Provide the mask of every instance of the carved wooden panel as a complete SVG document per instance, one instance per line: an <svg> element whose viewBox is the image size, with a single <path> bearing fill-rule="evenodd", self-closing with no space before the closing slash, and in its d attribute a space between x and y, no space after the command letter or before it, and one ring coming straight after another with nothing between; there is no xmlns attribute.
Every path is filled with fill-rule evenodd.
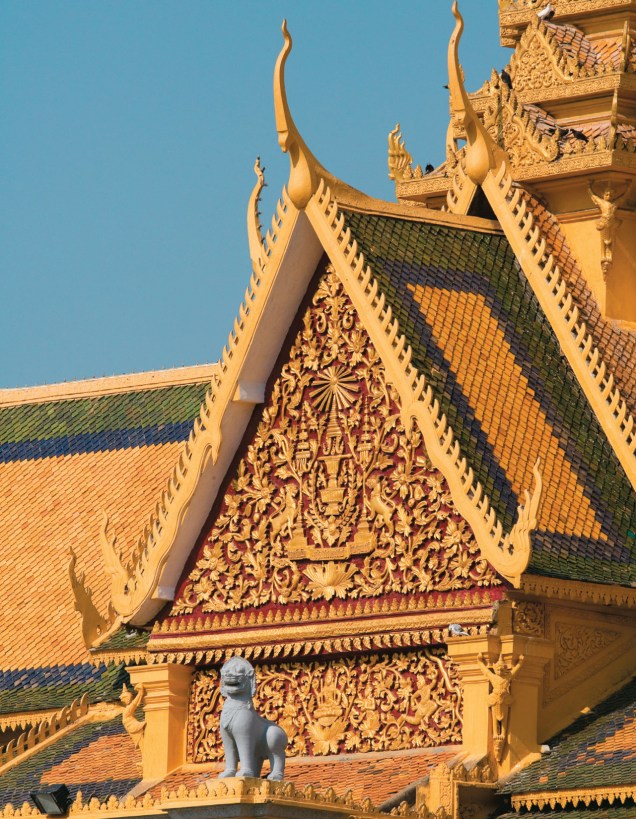
<svg viewBox="0 0 636 819"><path fill-rule="evenodd" d="M257 668L257 691L254 701L258 711L283 727L290 740L287 755L321 755L348 752L384 751L442 745L461 741L461 710L460 687L453 667L438 649L426 649L416 652L361 656L324 661L269 665ZM188 755L191 762L213 761L223 757L219 731L219 719L223 700L219 692L219 671L204 668L196 673L193 681L188 724Z"/></svg>

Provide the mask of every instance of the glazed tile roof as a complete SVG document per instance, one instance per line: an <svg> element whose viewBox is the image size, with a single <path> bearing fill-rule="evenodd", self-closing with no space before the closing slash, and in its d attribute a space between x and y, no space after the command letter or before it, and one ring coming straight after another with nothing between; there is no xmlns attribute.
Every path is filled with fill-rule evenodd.
<svg viewBox="0 0 636 819"><path fill-rule="evenodd" d="M543 25L554 34L557 42L566 57L573 59L580 67L592 68L606 61L610 62L614 66L617 57L620 53L620 45L615 39L596 42L592 43L581 30L572 25L553 22L547 22Z"/></svg>
<svg viewBox="0 0 636 819"><path fill-rule="evenodd" d="M62 708L86 693L91 704L106 701L112 701L118 698L123 684L129 680L123 665L100 665L96 667L87 663L72 665L57 665L34 668L23 668L18 670L0 671L0 714L27 712L53 708Z"/></svg>
<svg viewBox="0 0 636 819"><path fill-rule="evenodd" d="M0 594L4 603L0 612L0 663L3 669L23 672L45 666L52 680L57 665L64 680L73 677L87 657L68 576L69 547L77 553L77 572L84 572L97 608L105 613L109 583L102 561L99 537L103 511L110 515L112 530L125 557L135 545L188 436L214 369L211 365L187 370L188 383L179 370L121 378L124 386L112 386L113 379L99 380L66 385L68 397L59 396L60 387L0 392ZM152 378L162 378L164 383L155 384Z"/></svg>
<svg viewBox="0 0 636 819"><path fill-rule="evenodd" d="M540 456L544 490L537 532L533 536L532 571L564 578L628 583L636 577L636 497L560 348L557 340L504 236L377 215L348 212L345 217L413 351L412 361L427 378L460 443L463 452L508 531L512 527L523 490L532 487L532 467ZM623 350L625 360L636 360L636 354Z"/></svg>
<svg viewBox="0 0 636 819"><path fill-rule="evenodd" d="M512 777L501 790L505 793L515 794L602 787L619 787L636 783L636 681L634 681L595 708L590 714L583 716L547 743L552 752Z"/></svg>
<svg viewBox="0 0 636 819"><path fill-rule="evenodd" d="M108 721L82 724L25 758L16 765L0 771L0 809L8 804L18 807L29 800L30 792L40 786L51 787L66 784L74 800L80 790L85 803L93 797L103 800L112 795L120 797L126 795L141 779L141 756L122 726L121 717Z"/></svg>
<svg viewBox="0 0 636 819"><path fill-rule="evenodd" d="M285 781L291 781L299 790L311 784L320 792L332 786L337 796L341 796L351 789L355 802L368 797L376 806L380 806L426 776L435 765L451 762L461 756L461 750L456 746L391 753L374 753L317 757L287 758L285 768ZM159 796L164 787L170 792L184 785L189 789L195 788L202 782L210 778L215 778L223 768L223 763L199 765L188 765L172 773L160 783L153 785L150 791L153 796ZM268 769L266 764L263 771L265 777Z"/></svg>

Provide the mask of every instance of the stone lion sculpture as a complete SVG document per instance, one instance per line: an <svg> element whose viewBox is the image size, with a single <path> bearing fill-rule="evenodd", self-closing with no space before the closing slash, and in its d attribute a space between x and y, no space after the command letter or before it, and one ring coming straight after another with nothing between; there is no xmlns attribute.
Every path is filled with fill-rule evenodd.
<svg viewBox="0 0 636 819"><path fill-rule="evenodd" d="M288 738L284 730L275 723L261 716L255 711L252 701L256 688L254 668L248 661L240 657L232 657L221 668L221 694L225 700L221 714L220 729L225 755L225 770L220 774L220 778L236 776L240 761L240 776L260 778L262 766L265 759L269 759L271 771L266 779L282 781L284 777L285 754Z"/></svg>

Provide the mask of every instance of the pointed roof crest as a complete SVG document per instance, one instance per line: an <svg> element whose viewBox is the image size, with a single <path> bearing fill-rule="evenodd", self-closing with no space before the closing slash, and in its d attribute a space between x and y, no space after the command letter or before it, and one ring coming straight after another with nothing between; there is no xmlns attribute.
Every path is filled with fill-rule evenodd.
<svg viewBox="0 0 636 819"><path fill-rule="evenodd" d="M285 86L285 64L292 47L292 40L287 27L287 21L283 20L282 28L284 44L276 63L274 71L274 104L276 125L279 144L283 152L289 153L291 167L288 188L289 198L298 209L304 209L318 186L321 166L308 148L297 129L289 108Z"/></svg>
<svg viewBox="0 0 636 819"><path fill-rule="evenodd" d="M505 153L492 139L474 110L464 86L463 73L459 60L459 42L464 29L464 22L458 7L457 0L454 0L452 10L456 23L449 42L448 55L449 90L452 116L456 119L466 135L467 142L466 153L466 171L473 184L480 185L490 170L508 162Z"/></svg>

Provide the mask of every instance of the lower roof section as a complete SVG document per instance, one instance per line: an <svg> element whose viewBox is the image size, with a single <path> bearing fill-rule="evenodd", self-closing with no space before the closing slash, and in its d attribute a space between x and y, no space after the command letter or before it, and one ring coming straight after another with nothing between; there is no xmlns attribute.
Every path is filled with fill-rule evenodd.
<svg viewBox="0 0 636 819"><path fill-rule="evenodd" d="M413 804L415 796L415 784L427 776L432 768L441 763L452 765L465 755L460 746L443 746L436 748L408 750L389 753L369 753L331 756L303 757L294 757L286 759L285 782L292 782L297 789L301 790L310 785L319 790L333 789L336 795L342 797L350 790L355 802L369 798L374 805L382 808L389 803L404 801ZM164 789L169 792L176 791L184 785L189 791L211 779L215 779L223 769L222 762L199 765L185 765L148 789L153 797L159 797ZM267 775L269 769L267 762L263 771L263 777ZM137 796L143 794L144 790L135 790Z"/></svg>

